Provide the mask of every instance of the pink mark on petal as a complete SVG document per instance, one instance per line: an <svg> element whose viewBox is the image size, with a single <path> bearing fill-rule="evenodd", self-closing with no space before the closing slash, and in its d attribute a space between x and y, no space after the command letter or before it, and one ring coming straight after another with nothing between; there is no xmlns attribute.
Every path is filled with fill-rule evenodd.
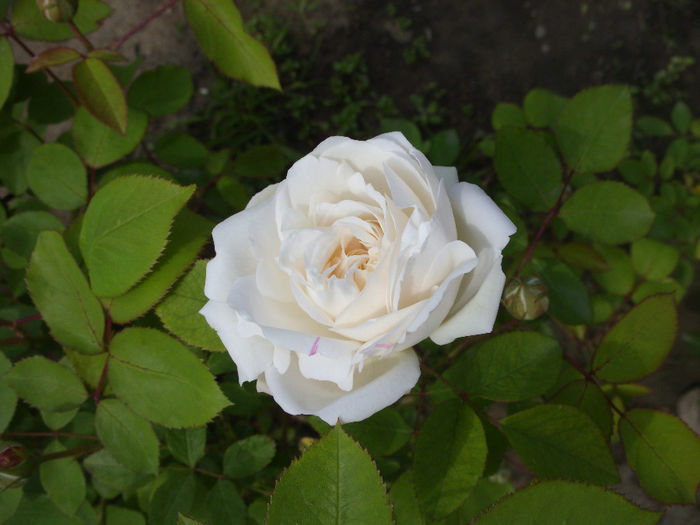
<svg viewBox="0 0 700 525"><path fill-rule="evenodd" d="M317 337L314 342L311 348L311 350L309 355L312 356L317 353L318 349L318 346L320 341L320 337Z"/></svg>
<svg viewBox="0 0 700 525"><path fill-rule="evenodd" d="M389 349L393 348L394 344L386 343L382 343L380 344L376 344L375 346L380 348Z"/></svg>

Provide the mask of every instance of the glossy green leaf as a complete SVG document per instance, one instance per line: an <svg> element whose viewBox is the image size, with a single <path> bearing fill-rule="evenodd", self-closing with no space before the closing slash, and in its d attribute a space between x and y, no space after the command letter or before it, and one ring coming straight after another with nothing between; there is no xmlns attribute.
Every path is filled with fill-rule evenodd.
<svg viewBox="0 0 700 525"><path fill-rule="evenodd" d="M224 74L247 82L254 85L271 87L280 90L280 86L275 65L266 48L246 32L239 12L233 2L218 0L185 0L184 5L185 15L196 36L203 51Z"/></svg>
<svg viewBox="0 0 700 525"><path fill-rule="evenodd" d="M159 331L143 328L127 328L116 335L111 344L108 377L116 396L138 414L147 419L167 427L176 428L202 426L208 422L229 403L218 387L212 375L196 356L176 340Z"/></svg>
<svg viewBox="0 0 700 525"><path fill-rule="evenodd" d="M116 297L127 291L149 271L165 247L172 220L195 190L194 186L182 187L159 178L134 175L116 179L97 192L90 203L84 217L80 237L80 249L88 269L92 288L99 297Z"/></svg>
<svg viewBox="0 0 700 525"><path fill-rule="evenodd" d="M610 266L602 255L593 247L589 245L575 242L570 242L559 245L556 249L557 256L566 264L595 272L605 272L610 270Z"/></svg>
<svg viewBox="0 0 700 525"><path fill-rule="evenodd" d="M98 183L98 189L100 189L113 180L118 177L127 175L138 175L155 176L169 180L174 180L172 174L168 171L149 162L136 160L123 163L108 170L100 179Z"/></svg>
<svg viewBox="0 0 700 525"><path fill-rule="evenodd" d="M413 428L408 425L397 410L392 408L386 408L361 421L344 425L345 431L363 447L374 458L393 454L403 446L413 435Z"/></svg>
<svg viewBox="0 0 700 525"><path fill-rule="evenodd" d="M677 101L672 109L671 116L671 120L676 129L683 134L689 131L692 120L692 114L687 104L682 101Z"/></svg>
<svg viewBox="0 0 700 525"><path fill-rule="evenodd" d="M524 128L506 127L499 130L496 140L496 148L494 161L499 180L508 193L529 208L536 211L546 211L555 204L561 191L561 168L558 158L545 139L536 133Z"/></svg>
<svg viewBox="0 0 700 525"><path fill-rule="evenodd" d="M8 40L4 37L0 37L0 107L1 109L8 97L12 85L14 70L14 57Z"/></svg>
<svg viewBox="0 0 700 525"><path fill-rule="evenodd" d="M432 138L428 156L430 160L434 165L443 166L453 166L459 156L460 148L459 137L457 133L454 129L448 129L435 134Z"/></svg>
<svg viewBox="0 0 700 525"><path fill-rule="evenodd" d="M414 483L417 497L426 516L432 519L442 518L450 514L462 504L476 484L483 472L487 454L487 447L483 428L478 417L471 408L457 400L453 400L440 404L423 424L414 449Z"/></svg>
<svg viewBox="0 0 700 525"><path fill-rule="evenodd" d="M636 381L655 371L667 356L674 343L678 328L678 320L673 295L657 295L648 298L629 311L607 334L596 351L593 361L593 369L598 377L607 381L616 383Z"/></svg>
<svg viewBox="0 0 700 525"><path fill-rule="evenodd" d="M525 127L527 124L523 110L515 104L509 103L498 103L494 109L491 119L491 123L494 130L499 130L504 127L508 126L519 127Z"/></svg>
<svg viewBox="0 0 700 525"><path fill-rule="evenodd" d="M84 354L72 351L69 347L64 347L64 352L71 362L73 367L78 375L92 388L96 388L98 384L107 359L107 353L93 354Z"/></svg>
<svg viewBox="0 0 700 525"><path fill-rule="evenodd" d="M533 408L516 413L501 420L502 427L512 446L528 467L540 477L572 479L605 485L619 482L619 476L610 451L597 426L584 412L572 406L566 405L539 405Z"/></svg>
<svg viewBox="0 0 700 525"><path fill-rule="evenodd" d="M554 127L557 140L564 158L569 167L580 172L601 172L613 169L623 157L630 139L632 120L632 102L629 90L626 86L606 85L584 90L575 95L562 109Z"/></svg>
<svg viewBox="0 0 700 525"><path fill-rule="evenodd" d="M608 440L612 431L612 413L607 401L602 391L595 383L587 381L583 379L576 379L561 388L548 402L552 404L559 404L561 403L573 406L583 411L597 424L603 437Z"/></svg>
<svg viewBox="0 0 700 525"><path fill-rule="evenodd" d="M606 291L612 294L622 296L626 295L633 288L635 281L635 272L629 255L623 249L613 246L598 245L594 248L604 257L605 261L609 267L608 271L593 274L593 277L600 286Z"/></svg>
<svg viewBox="0 0 700 525"><path fill-rule="evenodd" d="M156 312L163 323L164 327L186 343L206 350L222 352L226 350L216 332L207 323L203 316L199 315L199 310L206 304L207 300L204 294L204 286L207 261L197 261L189 272L156 308Z"/></svg>
<svg viewBox="0 0 700 525"><path fill-rule="evenodd" d="M571 270L566 264L554 259L533 260L533 265L537 270L540 276L547 287L550 303L548 312L564 323L569 325L590 324L593 318L593 314L589 296L586 288L578 275Z"/></svg>
<svg viewBox="0 0 700 525"><path fill-rule="evenodd" d="M276 448L273 440L267 436L263 435L256 435L237 441L228 447L224 455L223 466L224 473L231 478L239 478L249 476L261 470L271 461L274 456Z"/></svg>
<svg viewBox="0 0 700 525"><path fill-rule="evenodd" d="M466 352L446 373L445 378L469 394L497 401L517 401L532 398L544 393L553 385L562 363L561 350L556 340L535 332L515 331L493 337Z"/></svg>
<svg viewBox="0 0 700 525"><path fill-rule="evenodd" d="M601 487L557 480L541 482L523 489L502 500L475 521L474 525L500 525L507 524L530 525L560 525L564 523L580 525L605 525L616 524L655 525L661 517L661 513L643 510L631 503L615 492L606 490Z"/></svg>
<svg viewBox="0 0 700 525"><path fill-rule="evenodd" d="M123 135L127 132L127 104L120 85L111 70L100 60L96 58L88 58L74 65L73 72L73 79L80 101L96 119Z"/></svg>
<svg viewBox="0 0 700 525"><path fill-rule="evenodd" d="M135 510L116 505L107 505L105 508L105 525L146 525L146 521L144 515Z"/></svg>
<svg viewBox="0 0 700 525"><path fill-rule="evenodd" d="M680 256L680 251L677 247L647 238L642 238L632 244L631 249L631 255L632 263L637 273L649 280L659 280L671 274L678 263Z"/></svg>
<svg viewBox="0 0 700 525"><path fill-rule="evenodd" d="M208 525L245 525L248 523L246 517L246 507L237 490L235 485L230 481L226 480L218 480L212 488L207 493L204 505L205 511L205 522Z"/></svg>
<svg viewBox="0 0 700 525"><path fill-rule="evenodd" d="M82 55L76 50L72 48L63 46L58 46L46 50L33 57L26 70L26 73L33 73L52 66L61 65L79 59Z"/></svg>
<svg viewBox="0 0 700 525"><path fill-rule="evenodd" d="M94 485L96 481L110 488L119 492L132 489L141 485L151 477L143 474L134 472L121 464L106 449L102 449L92 454L85 459L83 463L86 470L92 474Z"/></svg>
<svg viewBox="0 0 700 525"><path fill-rule="evenodd" d="M26 168L26 175L29 186L39 199L52 208L64 210L71 210L82 206L87 201L87 174L84 166L78 155L69 148L59 143L42 144L33 151Z"/></svg>
<svg viewBox="0 0 700 525"><path fill-rule="evenodd" d="M185 133L177 133L166 134L159 140L155 147L155 153L162 161L169 165L180 168L196 168L203 165L208 154L207 148L199 141L190 135Z"/></svg>
<svg viewBox="0 0 700 525"><path fill-rule="evenodd" d="M81 405L87 397L87 393L79 378L69 369L57 363L40 356L35 356L20 360L5 377L5 381L13 388L20 397L28 403L42 410L57 411L66 411Z"/></svg>
<svg viewBox="0 0 700 525"><path fill-rule="evenodd" d="M13 268L20 269L26 266L34 249L40 233L46 230L61 232L66 228L62 222L55 216L47 212L39 211L28 211L15 214L2 224L0 234L3 244L3 251L10 250L17 258L17 263L12 265ZM9 265L9 262L3 253L4 262Z"/></svg>
<svg viewBox="0 0 700 525"><path fill-rule="evenodd" d="M141 418L116 399L102 399L97 407L95 424L98 437L112 456L125 466L137 472L152 473L158 473L159 457L159 447L158 440L150 423Z"/></svg>
<svg viewBox="0 0 700 525"><path fill-rule="evenodd" d="M174 457L190 467L194 467L197 463L205 454L206 438L206 427L198 427L200 428L176 429L168 429L166 432L166 441L168 448Z"/></svg>
<svg viewBox="0 0 700 525"><path fill-rule="evenodd" d="M81 107L76 112L73 124L72 134L75 148L89 166L99 168L112 163L133 151L142 139L146 130L148 119L145 113L132 109L128 110L126 133L123 135L104 124L92 116L85 108Z"/></svg>
<svg viewBox="0 0 700 525"><path fill-rule="evenodd" d="M14 390L9 386L0 377L0 432L4 432L11 421L16 409L17 403L17 396Z"/></svg>
<svg viewBox="0 0 700 525"><path fill-rule="evenodd" d="M86 496L86 484L82 469L75 458L68 457L42 462L39 468L40 480L49 497L55 505L68 515L73 515L84 501ZM66 451L66 447L58 441L54 441L44 450L44 454L51 454Z"/></svg>
<svg viewBox="0 0 700 525"><path fill-rule="evenodd" d="M269 505L267 525L284 525L297 522L312 525L324 525L328 523L365 525L369 523L379 525L392 523L391 510L383 483L370 457L342 429L339 424L334 429L308 450L283 473L277 484Z"/></svg>
<svg viewBox="0 0 700 525"><path fill-rule="evenodd" d="M661 137L670 136L674 134L673 130L670 124L664 120L657 117L649 116L642 116L636 120L635 124L638 130L644 135L652 137Z"/></svg>
<svg viewBox="0 0 700 525"><path fill-rule="evenodd" d="M155 524L172 524L176 522L179 513L189 513L195 500L197 485L194 473L187 471L171 471L166 481L155 490L150 502L150 508L148 514L148 522Z"/></svg>
<svg viewBox="0 0 700 525"><path fill-rule="evenodd" d="M393 509L394 519L397 525L428 525L419 506L412 480L412 473L410 470L405 472L393 483L389 494Z"/></svg>
<svg viewBox="0 0 700 525"><path fill-rule="evenodd" d="M700 440L681 420L670 414L646 409L634 409L627 412L619 424L619 431L628 461L637 475L642 486L650 496L666 504L695 504L700 480Z"/></svg>
<svg viewBox="0 0 700 525"><path fill-rule="evenodd" d="M47 20L38 9L36 0L17 0L13 6L11 19L13 28L19 35L32 39L51 41L67 40L75 36L66 22L57 23ZM78 9L73 20L74 23L83 34L90 33L99 27L99 21L109 16L112 10L108 5L99 0L80 0Z"/></svg>
<svg viewBox="0 0 700 525"><path fill-rule="evenodd" d="M213 224L206 219L184 208L174 220L165 250L152 270L145 279L123 295L104 302L113 321L119 323L125 323L139 317L152 308L193 261L209 238Z"/></svg>
<svg viewBox="0 0 700 525"><path fill-rule="evenodd" d="M146 112L152 116L160 116L174 113L186 106L193 93L193 86L190 71L184 67L169 65L164 65L140 74L130 86L127 97L129 105Z"/></svg>
<svg viewBox="0 0 700 525"><path fill-rule="evenodd" d="M524 99L523 104L524 113L529 124L538 127L550 127L554 125L560 112L566 103L566 99L546 89L537 88L530 91Z"/></svg>
<svg viewBox="0 0 700 525"><path fill-rule="evenodd" d="M63 512L44 494L37 494L25 493L19 502L18 507L13 516L3 524L7 525L81 525L82 523L78 518L70 517Z"/></svg>
<svg viewBox="0 0 700 525"><path fill-rule="evenodd" d="M89 354L95 354L102 351L105 319L101 305L90 289L86 278L70 254L60 234L56 232L46 231L40 234L27 271L26 282L31 297L49 328L53 337L60 343L76 351Z"/></svg>
<svg viewBox="0 0 700 525"><path fill-rule="evenodd" d="M564 203L559 215L570 229L595 241L607 244L619 244L633 241L643 236L649 231L655 215L645 197L635 190L619 182L605 181L586 185L579 189Z"/></svg>

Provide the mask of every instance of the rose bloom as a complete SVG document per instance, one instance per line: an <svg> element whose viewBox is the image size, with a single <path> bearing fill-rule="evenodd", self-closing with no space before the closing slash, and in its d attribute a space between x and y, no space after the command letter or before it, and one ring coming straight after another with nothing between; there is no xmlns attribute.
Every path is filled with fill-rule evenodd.
<svg viewBox="0 0 700 525"><path fill-rule="evenodd" d="M399 133L388 133L366 141L331 136L291 167L285 180L256 194L245 209L217 225L213 231L216 256L207 264L205 294L209 300L201 312L222 340L237 366L240 382L257 380L257 390L268 393L289 414L315 414L330 424L362 420L398 400L414 386L420 375L419 360L411 346L428 337L442 345L459 337L492 331L505 279L501 267L502 251L517 228L478 186L458 181L456 168L434 166Z"/></svg>

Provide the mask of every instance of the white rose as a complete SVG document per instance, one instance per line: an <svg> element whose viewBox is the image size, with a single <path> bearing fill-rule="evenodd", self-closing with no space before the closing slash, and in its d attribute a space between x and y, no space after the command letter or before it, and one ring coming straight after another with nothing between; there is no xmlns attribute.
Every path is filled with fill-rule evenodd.
<svg viewBox="0 0 700 525"><path fill-rule="evenodd" d="M257 380L257 388L272 395L277 403L289 414L315 414L330 424L362 420L396 401L414 386L420 374L419 360L411 346L428 337L442 345L458 337L491 332L505 279L501 266L501 251L517 228L478 186L458 182L456 168L434 166L399 133L388 133L364 142L332 136L291 167L285 180L254 195L246 209L214 227L213 233L216 255L207 265L205 293L209 300L201 312L220 337L237 366L240 382Z"/></svg>

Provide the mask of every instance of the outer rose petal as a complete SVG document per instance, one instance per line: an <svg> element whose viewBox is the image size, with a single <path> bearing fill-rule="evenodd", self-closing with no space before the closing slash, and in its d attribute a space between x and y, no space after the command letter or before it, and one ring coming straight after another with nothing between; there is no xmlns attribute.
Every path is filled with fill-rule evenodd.
<svg viewBox="0 0 700 525"><path fill-rule="evenodd" d="M259 390L268 392L273 395L276 402L288 413L293 415L304 414L316 415L332 426L336 421L347 422L359 421L392 404L409 391L416 383L420 374L418 358L412 349L407 349L370 362L366 362L363 371L355 373L353 389L348 392L342 390L332 382L310 380L301 375L294 355L291 365L285 374L280 374L273 368L266 370L264 381L258 380Z"/></svg>

